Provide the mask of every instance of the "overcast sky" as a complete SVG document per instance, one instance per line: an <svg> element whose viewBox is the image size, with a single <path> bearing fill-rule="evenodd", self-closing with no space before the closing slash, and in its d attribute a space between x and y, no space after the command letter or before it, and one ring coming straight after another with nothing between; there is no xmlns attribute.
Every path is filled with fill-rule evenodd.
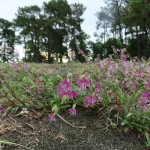
<svg viewBox="0 0 150 150"><path fill-rule="evenodd" d="M94 43L96 40L96 39L93 34L96 30L96 24L97 18L94 14L101 9L99 8L105 6L105 2L104 4L103 0L67 0L69 4L76 3L80 3L87 7L87 8L82 17L83 19L84 17L84 21L81 26L83 31L87 33L91 37L90 40L92 40ZM5 20L12 21L15 17L15 12L16 14L19 7L23 7L33 5L39 5L37 6L42 7L43 2L49 2L49 0L3 0L0 4L0 18L7 19ZM23 56L24 58L23 49L21 46L16 46L15 48L17 49L20 55L20 60Z"/></svg>

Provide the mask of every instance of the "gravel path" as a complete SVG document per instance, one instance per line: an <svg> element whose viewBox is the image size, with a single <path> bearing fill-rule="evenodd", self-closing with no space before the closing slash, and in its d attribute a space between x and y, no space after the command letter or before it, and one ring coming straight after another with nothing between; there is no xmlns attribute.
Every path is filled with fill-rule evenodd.
<svg viewBox="0 0 150 150"><path fill-rule="evenodd" d="M150 149L146 145L146 139L139 134L142 134L135 130L133 130L129 133L125 134L122 126L118 125L117 128L112 128L108 119L108 115L106 109L97 114L98 110L96 108L88 112L87 109L77 106L77 115L73 116L68 113L66 108L64 111L59 111L58 114L68 122L78 127L74 127L68 124L63 120L56 115L56 122L50 122L49 116L45 115L39 119L35 119L36 113L30 112L30 116L26 116L22 115L15 117L7 119L8 124L4 127L11 127L11 130L7 130L3 135L0 131L0 139L7 140L14 143L20 144L29 148L33 150L146 150ZM20 146L16 146L12 145L2 144L2 150L26 150L26 148ZM117 121L113 114L117 114L118 110L111 110L110 117L115 124ZM81 126L86 126L86 128L76 128ZM4 119L0 123L0 127L3 121L4 124ZM12 127L14 122L14 128ZM15 127L18 130L16 132ZM23 126L21 127L16 127L17 126ZM142 138L137 138L140 137Z"/></svg>

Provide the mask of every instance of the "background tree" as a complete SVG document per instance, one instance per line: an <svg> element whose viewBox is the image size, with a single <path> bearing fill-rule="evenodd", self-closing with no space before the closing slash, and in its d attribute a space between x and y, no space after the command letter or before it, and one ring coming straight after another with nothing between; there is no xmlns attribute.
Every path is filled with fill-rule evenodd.
<svg viewBox="0 0 150 150"><path fill-rule="evenodd" d="M16 35L15 37L15 32L13 28L13 23L6 20L2 18L0 18L0 45L3 47L0 54L1 62L6 62L13 61L14 59L14 46L17 39Z"/></svg>

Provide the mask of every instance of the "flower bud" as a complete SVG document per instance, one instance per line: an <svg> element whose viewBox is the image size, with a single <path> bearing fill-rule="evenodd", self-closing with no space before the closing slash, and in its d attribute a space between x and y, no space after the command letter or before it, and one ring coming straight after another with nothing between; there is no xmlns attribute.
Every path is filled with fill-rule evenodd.
<svg viewBox="0 0 150 150"><path fill-rule="evenodd" d="M70 71L67 75L67 78L70 82L72 78L72 73Z"/></svg>

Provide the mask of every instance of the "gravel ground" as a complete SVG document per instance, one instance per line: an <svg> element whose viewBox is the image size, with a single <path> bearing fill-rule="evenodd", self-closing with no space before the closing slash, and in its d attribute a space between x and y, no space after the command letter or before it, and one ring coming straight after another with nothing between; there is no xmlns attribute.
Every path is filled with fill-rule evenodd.
<svg viewBox="0 0 150 150"><path fill-rule="evenodd" d="M123 128L118 121L118 127L113 129L107 118L110 117L114 123L117 123L117 119L113 116L119 111L114 109L111 111L110 116L108 115L106 109L98 113L98 109L91 110L91 112L84 108L77 106L77 115L75 116L70 115L67 111L67 109L59 111L58 113L63 119L56 115L56 122L50 122L48 115L45 115L39 119L35 119L36 114L33 112L29 112L30 116L20 115L16 117L12 116L5 121L8 123L4 128L8 127L12 129L7 132L3 132L5 133L0 132L0 139L7 140L14 143L20 144L29 148L33 150L146 150L150 149L150 148L146 146L146 139L143 137L142 139L142 134L134 129L128 133L124 133ZM26 150L26 148L19 146L5 144L1 144L2 150ZM4 123L5 118L3 118L0 123L0 127L2 122ZM86 126L86 128L76 128L82 126ZM65 121L75 126L74 127L66 123ZM20 125L22 127L16 127Z"/></svg>

